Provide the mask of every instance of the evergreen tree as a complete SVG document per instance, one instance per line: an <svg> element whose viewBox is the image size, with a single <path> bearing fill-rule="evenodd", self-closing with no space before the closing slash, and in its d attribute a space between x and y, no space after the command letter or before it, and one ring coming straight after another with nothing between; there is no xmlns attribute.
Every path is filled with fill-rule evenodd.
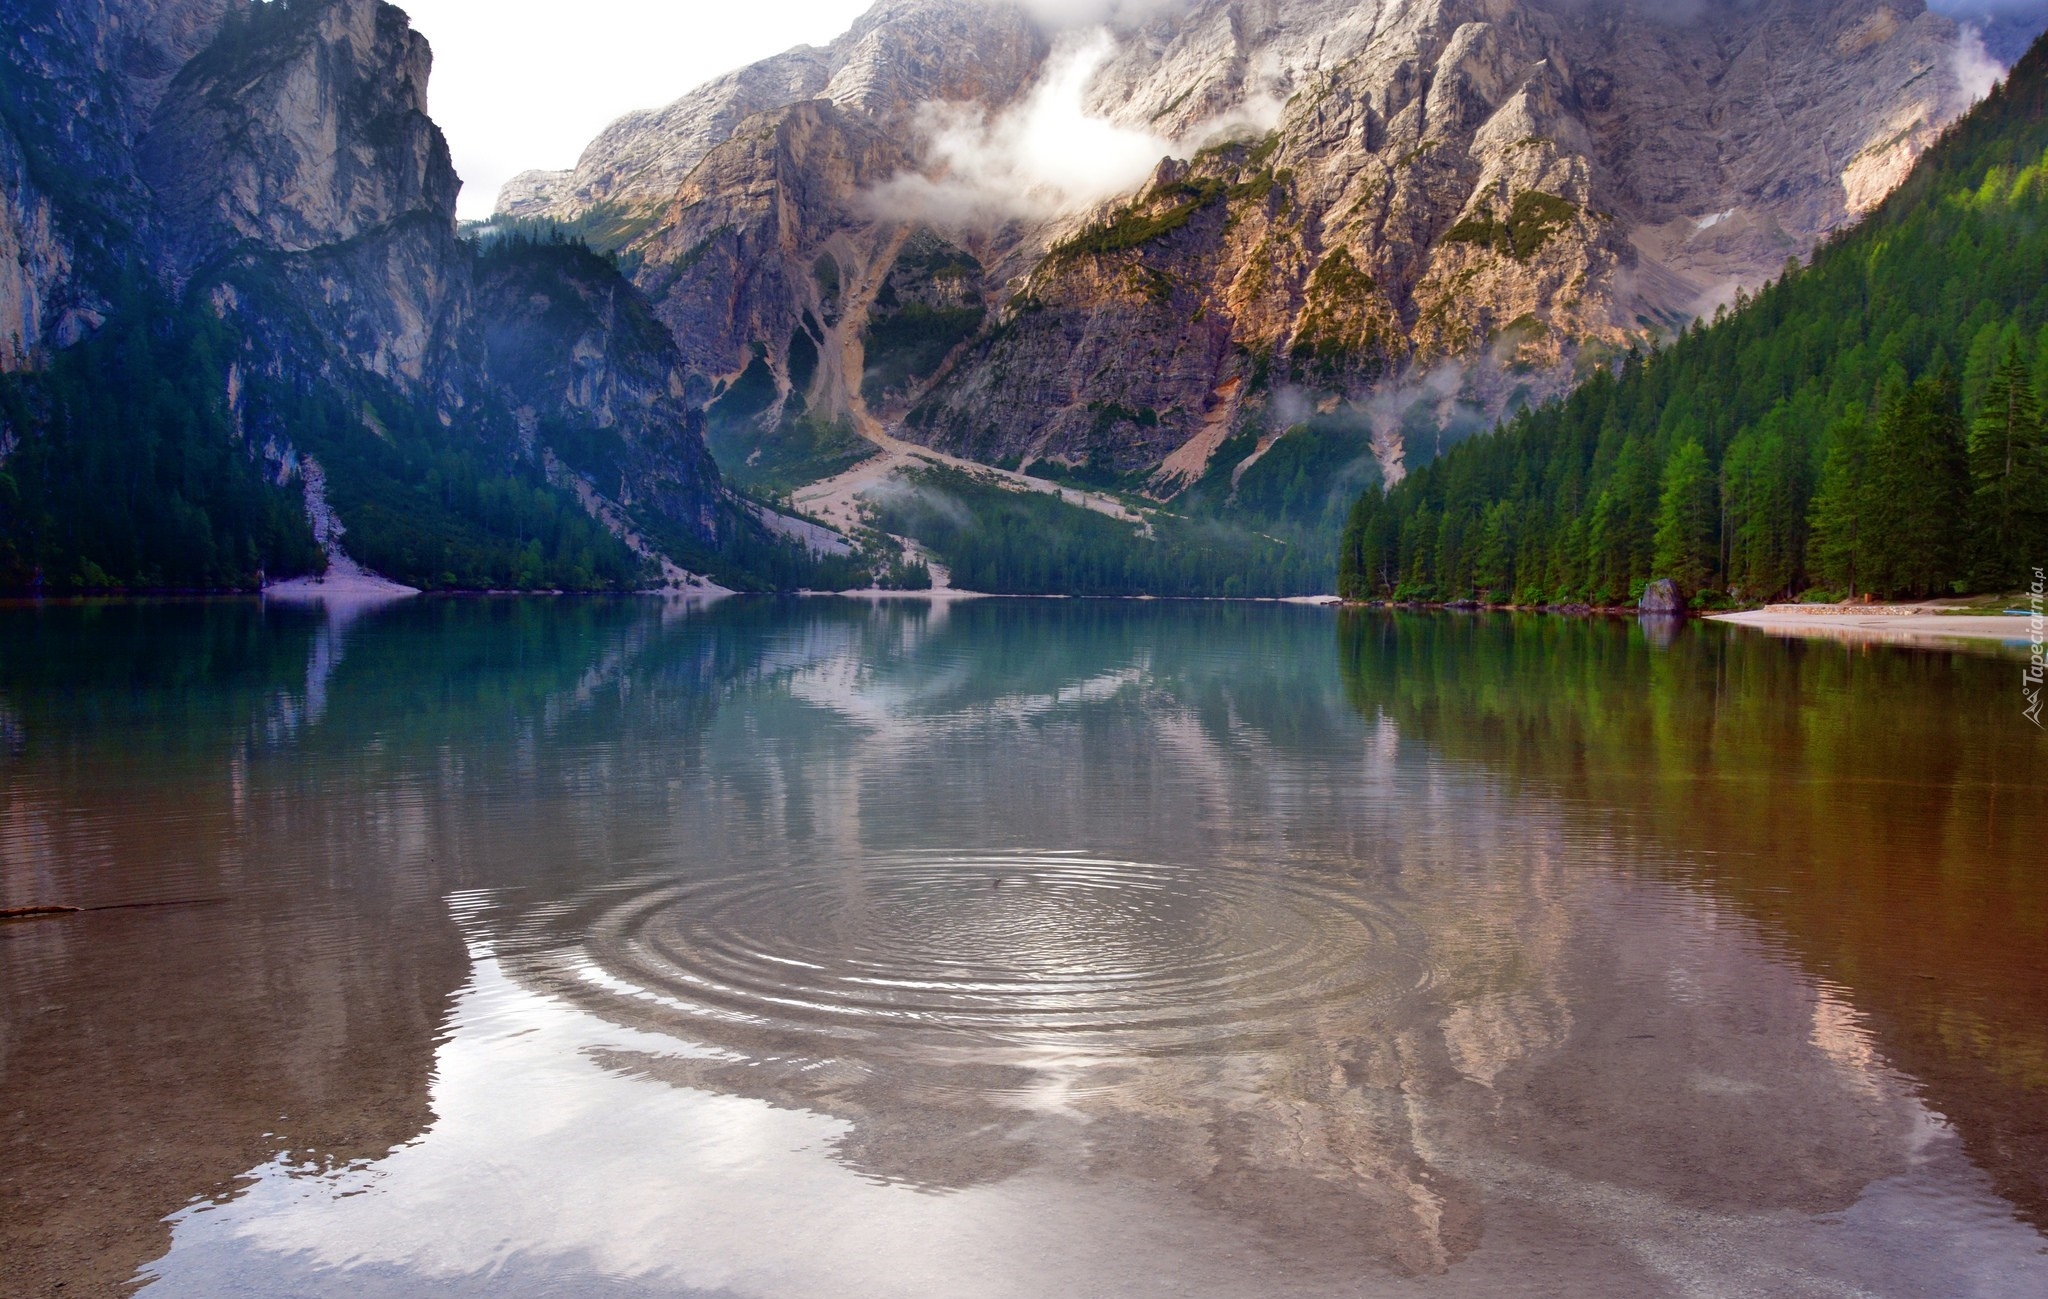
<svg viewBox="0 0 2048 1299"><path fill-rule="evenodd" d="M1683 592L1694 593L1713 585L1718 556L1716 485L1703 448L1697 440L1687 439L1672 453L1663 470L1656 524L1652 577L1670 577Z"/></svg>
<svg viewBox="0 0 2048 1299"><path fill-rule="evenodd" d="M1389 594L1397 583L1398 573L1393 566L1398 552L1397 538L1391 532L1397 521L1382 507L1386 495L1378 483L1368 486L1352 506L1340 544L1339 569L1339 594L1348 599L1378 598Z"/></svg>
<svg viewBox="0 0 2048 1299"><path fill-rule="evenodd" d="M1969 433L1968 454L1971 483L1972 548L1971 581L1982 589L2017 587L2032 564L2048 563L2044 547L2048 507L2048 460L2034 387L2015 335L1985 383L1983 398Z"/></svg>
<svg viewBox="0 0 2048 1299"><path fill-rule="evenodd" d="M1470 586L1470 558L1465 545L1468 519L1457 509L1447 509L1439 516L1434 579L1437 599L1454 599L1467 592Z"/></svg>
<svg viewBox="0 0 2048 1299"><path fill-rule="evenodd" d="M1852 406L1829 430L1827 459L1812 508L1809 565L1818 577L1853 599L1864 576L1864 519L1869 431L1862 409Z"/></svg>
<svg viewBox="0 0 2048 1299"><path fill-rule="evenodd" d="M2016 345L2041 394L2048 373L2048 141L2048 39L2040 40L2001 84L1921 158L1911 175L1864 220L1711 322L1695 322L1651 355L1596 370L1568 397L1520 412L1492 434L1457 444L1386 491L1368 518L1387 546L1374 561L1408 598L1454 598L1500 579L1489 522L1502 504L1512 528L1507 591L1541 593L1558 602L1626 600L1655 569L1677 562L1757 598L1797 591L1819 579L1834 587L1902 594L1943 591L1974 569L1972 463L1964 435L1986 407L1993 376ZM2048 505L2048 490L2028 485L2018 461L2010 499ZM1704 482L1690 450L1704 454ZM1873 392L1891 396L1868 409Z"/></svg>
<svg viewBox="0 0 2048 1299"><path fill-rule="evenodd" d="M1944 591L1958 574L1967 479L1963 431L1954 377L1945 369L1889 394L1870 443L1862 503L1866 588L1881 596L1928 595Z"/></svg>
<svg viewBox="0 0 2048 1299"><path fill-rule="evenodd" d="M1980 404L1993 371L2009 347L2017 343L2019 331L2012 321L1988 320L1978 326L1968 348L1961 381L1964 411L1974 411Z"/></svg>
<svg viewBox="0 0 2048 1299"><path fill-rule="evenodd" d="M181 311L132 276L119 285L111 318L97 336L59 353L43 371L0 376L0 440L15 439L0 500L0 590L67 592L164 588L193 589L249 588L264 578L317 570L321 563L296 487L278 487L227 402L226 362L234 341L211 311Z"/></svg>
<svg viewBox="0 0 2048 1299"><path fill-rule="evenodd" d="M1550 588L1550 598L1559 603L1569 603L1584 598L1586 585L1586 521L1574 513L1561 530L1557 546L1553 549L1550 569L1546 575Z"/></svg>
<svg viewBox="0 0 2048 1299"><path fill-rule="evenodd" d="M1408 565L1397 588L1397 594L1408 599L1429 599L1435 596L1437 542L1439 529L1435 512L1425 506L1408 520L1403 530L1402 551L1408 558Z"/></svg>
<svg viewBox="0 0 2048 1299"><path fill-rule="evenodd" d="M1595 501L1588 533L1588 580L1594 599L1605 604L1628 596L1635 581L1647 578L1654 551L1657 470L1642 437L1625 439L1606 488Z"/></svg>
<svg viewBox="0 0 2048 1299"><path fill-rule="evenodd" d="M1481 598L1503 603L1511 597L1514 568L1515 531L1509 502L1499 501L1487 511L1474 546L1471 589Z"/></svg>
<svg viewBox="0 0 2048 1299"><path fill-rule="evenodd" d="M2033 350L2032 371L2036 398L2048 393L2048 323L2043 323L2040 328L2033 342Z"/></svg>
<svg viewBox="0 0 2048 1299"><path fill-rule="evenodd" d="M1722 495L1726 531L1727 581L1731 593L1739 592L1743 598L1762 599L1789 593L1796 582L1806 543L1807 484L1804 452L1787 429L1783 405L1766 420L1739 435L1724 456Z"/></svg>

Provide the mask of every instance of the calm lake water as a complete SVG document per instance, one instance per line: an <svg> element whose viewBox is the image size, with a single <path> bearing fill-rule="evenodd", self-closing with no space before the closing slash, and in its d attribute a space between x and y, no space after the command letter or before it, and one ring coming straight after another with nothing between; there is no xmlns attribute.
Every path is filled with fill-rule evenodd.
<svg viewBox="0 0 2048 1299"><path fill-rule="evenodd" d="M2048 740L2022 717L2019 664L1994 654L1790 643L1707 624L1659 635L1627 622L1139 602L574 601L425 599L353 614L235 602L0 609L0 906L115 907L0 924L0 1225L9 1293L216 1295L750 1296L2048 1295Z"/></svg>

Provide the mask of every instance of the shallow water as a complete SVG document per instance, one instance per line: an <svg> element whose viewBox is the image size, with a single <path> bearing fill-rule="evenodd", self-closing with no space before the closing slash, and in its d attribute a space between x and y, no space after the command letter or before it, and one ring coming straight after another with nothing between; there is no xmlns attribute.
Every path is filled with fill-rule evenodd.
<svg viewBox="0 0 2048 1299"><path fill-rule="evenodd" d="M1981 653L1793 644L1711 625L1668 634L1626 623L1160 602L725 602L504 600L428 600L334 613L239 602L0 609L0 906L120 907L0 924L0 1246L24 1293L332 1295L2040 1295L2048 1281L2048 889L2040 870L2048 744L2023 717L2018 664Z"/></svg>

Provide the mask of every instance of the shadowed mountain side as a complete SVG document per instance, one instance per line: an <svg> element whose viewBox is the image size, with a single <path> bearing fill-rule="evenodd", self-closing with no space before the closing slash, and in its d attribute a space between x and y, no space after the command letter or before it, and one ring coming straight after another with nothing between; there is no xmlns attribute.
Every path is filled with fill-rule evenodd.
<svg viewBox="0 0 2048 1299"><path fill-rule="evenodd" d="M621 505L636 521L683 553L707 554L739 524L721 491L719 473L704 443L701 413L684 402L682 373L673 343L642 298L609 264L579 246L503 242L485 249L478 263L477 290L488 368L508 402L523 438L532 438L600 493Z"/></svg>
<svg viewBox="0 0 2048 1299"><path fill-rule="evenodd" d="M458 178L426 104L431 51L401 9L377 0L108 1L95 27L33 0L4 19L27 75L7 79L0 110L0 247L18 249L23 278L0 276L0 312L21 322L0 370L0 588L46 591L240 588L322 567L302 513L320 513L324 548L415 587L615 590L679 584L714 569L735 585L783 585L803 557L783 551L725 491L683 394L675 348L610 262L516 239L480 249L454 230ZM324 500L304 501L301 483L321 484Z"/></svg>

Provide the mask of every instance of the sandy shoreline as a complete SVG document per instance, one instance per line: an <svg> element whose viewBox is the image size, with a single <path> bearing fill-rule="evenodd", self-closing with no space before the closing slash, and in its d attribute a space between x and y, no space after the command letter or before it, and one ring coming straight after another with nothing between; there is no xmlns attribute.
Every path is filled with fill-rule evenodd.
<svg viewBox="0 0 2048 1299"><path fill-rule="evenodd" d="M801 590L795 593L802 597L819 597L857 599L872 601L917 600L942 602L996 598L1016 598L984 592L959 589L948 586L919 589L904 589L869 587L838 590Z"/></svg>
<svg viewBox="0 0 2048 1299"><path fill-rule="evenodd" d="M1711 615L1711 620L1754 628L1774 635L1812 637L1858 642L1919 643L1957 639L2023 645L2030 643L2030 618L2018 616L1939 613L1912 606L1872 606L1857 608L1821 605L1808 608L1776 606L1763 609Z"/></svg>
<svg viewBox="0 0 2048 1299"><path fill-rule="evenodd" d="M301 577L268 584L262 590L263 598L286 601L367 602L397 599L419 594L419 590L361 569L336 573L331 565L326 576Z"/></svg>
<svg viewBox="0 0 2048 1299"><path fill-rule="evenodd" d="M985 599L1028 600L1104 600L1155 603L1171 602L1246 603L1298 605L1316 607L1338 607L1345 602L1336 595L1287 596L1283 597L1253 596L1076 595L1069 593L984 592L947 586L923 589L850 588L836 591L803 590L795 593L802 596L823 596L879 600L902 599L947 600Z"/></svg>

